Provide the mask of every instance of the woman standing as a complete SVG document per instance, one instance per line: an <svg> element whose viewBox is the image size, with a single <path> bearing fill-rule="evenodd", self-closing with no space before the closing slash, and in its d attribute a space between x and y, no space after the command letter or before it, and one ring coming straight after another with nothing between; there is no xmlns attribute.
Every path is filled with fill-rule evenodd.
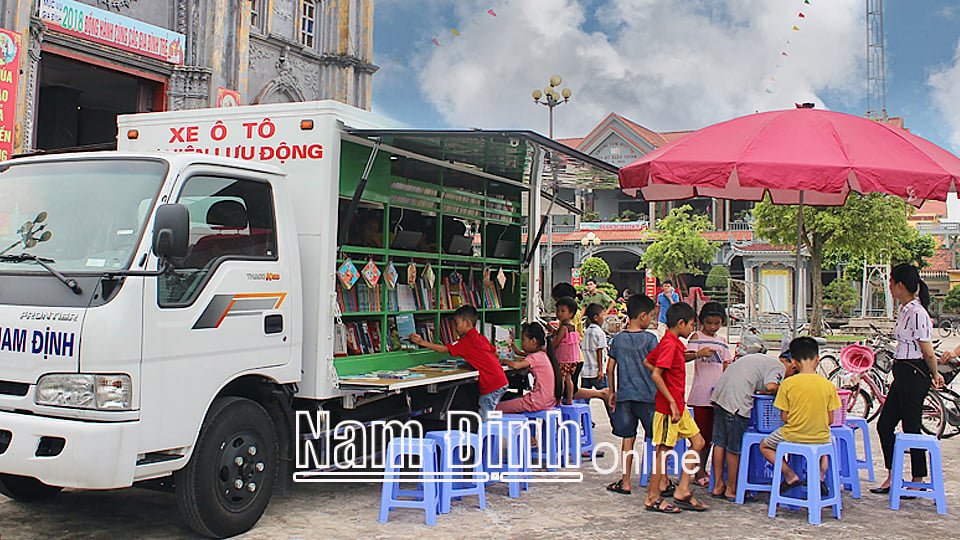
<svg viewBox="0 0 960 540"><path fill-rule="evenodd" d="M879 487L871 488L871 493L888 494L891 481L890 472L894 456L895 430L897 424L902 424L903 433L920 433L923 402L932 382L938 388L943 385L943 377L937 370L937 358L931 343L932 324L926 308L929 302L928 286L920 279L918 268L907 264L900 264L891 271L889 286L892 295L900 304L894 334L897 341L893 371L894 380L891 386L878 421L877 427L888 475ZM928 474L924 450L911 450L913 481L920 481Z"/></svg>

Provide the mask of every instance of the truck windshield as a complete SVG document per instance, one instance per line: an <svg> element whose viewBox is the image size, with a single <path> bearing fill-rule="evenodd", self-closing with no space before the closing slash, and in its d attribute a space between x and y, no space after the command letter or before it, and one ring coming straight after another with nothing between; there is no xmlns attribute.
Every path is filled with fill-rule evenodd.
<svg viewBox="0 0 960 540"><path fill-rule="evenodd" d="M161 161L142 159L91 159L25 163L10 162L0 170L0 251L8 256L0 258L0 270L32 271L39 264L10 257L26 252L44 259L48 265L61 272L92 272L127 269L142 235L142 228L154 204L167 170L167 164ZM47 273L45 269L37 267L35 271Z"/></svg>

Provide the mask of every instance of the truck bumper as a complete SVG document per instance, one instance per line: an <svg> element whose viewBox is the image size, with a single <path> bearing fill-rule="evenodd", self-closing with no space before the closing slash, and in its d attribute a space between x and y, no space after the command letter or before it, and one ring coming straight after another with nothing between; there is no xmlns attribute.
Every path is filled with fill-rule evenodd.
<svg viewBox="0 0 960 540"><path fill-rule="evenodd" d="M0 412L0 473L31 477L52 486L92 489L108 489L132 486L137 454L138 422L97 423L4 412ZM4 450L3 440L10 440ZM62 441L62 449L57 450Z"/></svg>

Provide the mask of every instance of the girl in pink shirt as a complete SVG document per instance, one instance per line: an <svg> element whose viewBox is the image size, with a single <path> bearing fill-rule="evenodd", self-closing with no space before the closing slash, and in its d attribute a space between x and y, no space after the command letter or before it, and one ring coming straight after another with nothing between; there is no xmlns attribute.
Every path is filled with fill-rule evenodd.
<svg viewBox="0 0 960 540"><path fill-rule="evenodd" d="M582 361L580 345L580 335L572 323L573 318L578 311L577 302L571 298L561 298L556 301L556 313L559 323L559 328L551 343L559 363L563 386L562 395L564 404L571 404L574 392L573 376L576 372L577 365Z"/></svg>
<svg viewBox="0 0 960 540"><path fill-rule="evenodd" d="M555 357L551 358L546 351L546 335L543 327L535 322L522 325L521 338L522 353L526 356L515 361L505 360L502 361L514 370L528 368L535 380L531 391L519 398L500 402L495 409L505 413L533 412L551 409L556 405L561 395L562 387L559 368Z"/></svg>

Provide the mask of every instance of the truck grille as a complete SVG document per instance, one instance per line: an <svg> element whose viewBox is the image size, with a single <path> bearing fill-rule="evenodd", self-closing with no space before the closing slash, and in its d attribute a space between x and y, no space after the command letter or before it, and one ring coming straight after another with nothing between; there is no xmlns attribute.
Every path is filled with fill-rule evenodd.
<svg viewBox="0 0 960 540"><path fill-rule="evenodd" d="M23 396L27 395L29 389L29 385L25 383L12 382L6 381L0 381L0 395Z"/></svg>

